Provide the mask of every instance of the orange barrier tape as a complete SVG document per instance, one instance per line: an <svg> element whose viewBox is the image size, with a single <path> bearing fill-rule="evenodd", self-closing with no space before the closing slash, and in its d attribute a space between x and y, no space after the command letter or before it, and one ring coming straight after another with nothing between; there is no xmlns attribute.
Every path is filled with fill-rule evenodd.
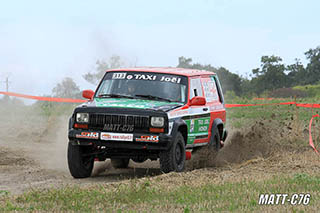
<svg viewBox="0 0 320 213"><path fill-rule="evenodd" d="M59 102L76 103L83 103L88 101L86 100L77 99L65 98L60 98L48 97L34 96L21 94L17 93L7 92L1 92L0 90L0 94L5 95L19 97L24 98L37 100L42 101Z"/></svg>
<svg viewBox="0 0 320 213"><path fill-rule="evenodd" d="M228 108L238 107L251 106L258 106L273 105L293 105L297 103L295 102L284 102L282 103L273 103L257 104L226 104L224 105Z"/></svg>
<svg viewBox="0 0 320 213"><path fill-rule="evenodd" d="M81 99L61 98L50 97L34 96L28 95L10 92L1 92L0 90L0 94L5 95L11 96L24 98L38 100L42 101L59 102L78 103L83 103L88 101L86 100ZM291 102L283 102L281 103L274 103L254 104L226 104L224 105L228 108L238 107L255 106L275 105L294 105L294 104L299 107L312 108L320 108L320 104L301 103ZM259 100L258 98L255 99Z"/></svg>
<svg viewBox="0 0 320 213"><path fill-rule="evenodd" d="M296 103L296 106L300 107L309 108L320 108L320 104L316 104L304 103Z"/></svg>
<svg viewBox="0 0 320 213"><path fill-rule="evenodd" d="M315 151L315 152L319 154L319 153L314 145L312 137L312 130L311 132L312 128L312 122L315 117L320 117L319 114L315 114L317 115L313 115L310 121L309 126L309 144Z"/></svg>
<svg viewBox="0 0 320 213"><path fill-rule="evenodd" d="M310 108L320 108L320 104L303 103L289 102L283 102L281 103L273 103L257 104L226 104L224 105L228 108L238 107L253 106L257 106L274 105L296 105L297 107Z"/></svg>

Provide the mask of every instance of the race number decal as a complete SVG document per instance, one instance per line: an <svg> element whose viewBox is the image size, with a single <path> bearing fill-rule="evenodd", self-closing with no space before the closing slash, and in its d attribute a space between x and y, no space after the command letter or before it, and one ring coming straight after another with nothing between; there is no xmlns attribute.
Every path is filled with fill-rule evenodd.
<svg viewBox="0 0 320 213"><path fill-rule="evenodd" d="M113 73L112 78L113 79L125 79L126 75L126 73Z"/></svg>

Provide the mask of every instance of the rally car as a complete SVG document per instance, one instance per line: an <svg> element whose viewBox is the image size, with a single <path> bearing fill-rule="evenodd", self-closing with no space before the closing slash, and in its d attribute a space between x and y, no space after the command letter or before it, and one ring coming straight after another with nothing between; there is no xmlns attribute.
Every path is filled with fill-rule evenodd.
<svg viewBox="0 0 320 213"><path fill-rule="evenodd" d="M160 161L160 170L166 173L171 171L182 172L185 167L185 160L189 158L191 151L199 147L206 146L218 152L227 136L227 132L225 128L226 114L222 89L217 75L210 71L176 68L126 68L107 70L95 92L91 90L85 90L82 95L89 101L75 108L69 122L68 164L71 175L75 178L83 178L91 176L94 161L104 161L109 158L113 167L118 168L127 168L130 160L137 162L143 162L148 159Z"/></svg>

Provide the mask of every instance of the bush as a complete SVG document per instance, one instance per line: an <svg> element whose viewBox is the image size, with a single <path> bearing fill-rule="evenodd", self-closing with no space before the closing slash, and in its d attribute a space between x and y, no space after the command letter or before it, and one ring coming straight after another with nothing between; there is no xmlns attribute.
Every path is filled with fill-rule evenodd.
<svg viewBox="0 0 320 213"><path fill-rule="evenodd" d="M314 97L312 98L316 97L320 98L320 84L314 84L316 85L311 85L297 86L293 88L296 89L297 89L302 91L306 93L308 97Z"/></svg>
<svg viewBox="0 0 320 213"><path fill-rule="evenodd" d="M271 92L269 92L269 97L276 98L294 98L292 97L301 98L308 97L308 93L299 89L291 88L280 88L275 90L274 90Z"/></svg>

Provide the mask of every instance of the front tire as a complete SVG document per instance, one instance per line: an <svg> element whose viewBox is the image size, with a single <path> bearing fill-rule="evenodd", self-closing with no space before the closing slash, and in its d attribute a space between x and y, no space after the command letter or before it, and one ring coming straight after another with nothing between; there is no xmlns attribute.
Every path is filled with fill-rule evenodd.
<svg viewBox="0 0 320 213"><path fill-rule="evenodd" d="M68 155L67 153L69 171L74 178L85 178L90 177L93 169L94 162L94 158L91 156L84 156L84 154L88 153L91 147L87 146L74 145L70 142L69 141L68 148Z"/></svg>
<svg viewBox="0 0 320 213"><path fill-rule="evenodd" d="M160 168L162 172L167 173L171 172L172 171L180 172L184 171L185 167L186 154L185 153L186 151L184 138L180 132L178 132L176 137L172 145L169 150L164 151L160 152Z"/></svg>

